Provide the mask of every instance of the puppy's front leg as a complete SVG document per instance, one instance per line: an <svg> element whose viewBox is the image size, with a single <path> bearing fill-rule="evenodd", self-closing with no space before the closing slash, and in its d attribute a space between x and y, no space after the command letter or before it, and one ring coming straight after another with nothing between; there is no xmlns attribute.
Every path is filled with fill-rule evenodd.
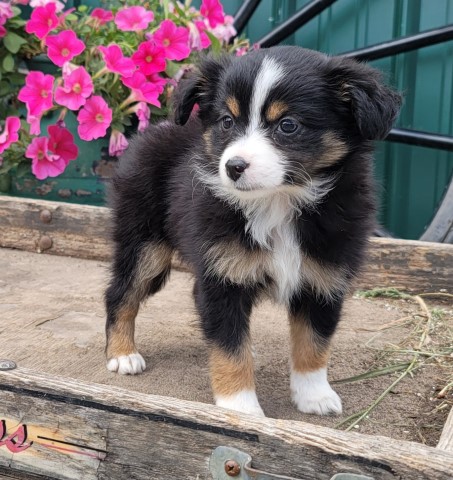
<svg viewBox="0 0 453 480"><path fill-rule="evenodd" d="M292 300L289 312L291 343L291 375L290 379L292 399L301 412L321 415L330 414L340 414L342 410L341 399L331 387L327 379L327 365L329 357L329 344L339 319L342 304L342 300L335 300L319 298L310 293L303 293Z"/></svg>
<svg viewBox="0 0 453 480"><path fill-rule="evenodd" d="M200 315L205 336L210 343L210 365L211 381L214 397L217 405L225 408L255 415L264 416L256 395L254 377L252 353L249 328L249 318L256 293L250 289L218 283L211 284L205 280L195 288L195 299Z"/></svg>

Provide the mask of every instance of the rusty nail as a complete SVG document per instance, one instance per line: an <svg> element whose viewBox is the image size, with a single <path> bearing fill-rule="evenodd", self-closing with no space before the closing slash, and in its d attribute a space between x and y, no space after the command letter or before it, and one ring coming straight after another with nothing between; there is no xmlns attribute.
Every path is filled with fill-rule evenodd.
<svg viewBox="0 0 453 480"><path fill-rule="evenodd" d="M53 243L51 238L49 236L45 235L39 239L39 251L41 252L47 250L51 248Z"/></svg>
<svg viewBox="0 0 453 480"><path fill-rule="evenodd" d="M47 224L51 222L52 218L52 213L47 209L45 209L41 211L40 215L40 219L42 223L46 223Z"/></svg>
<svg viewBox="0 0 453 480"><path fill-rule="evenodd" d="M235 476L239 475L241 468L239 464L235 461L233 460L229 460L225 462L225 472L230 476Z"/></svg>
<svg viewBox="0 0 453 480"><path fill-rule="evenodd" d="M0 371L3 371L15 369L17 365L13 361L4 359L1 359L0 362Z"/></svg>

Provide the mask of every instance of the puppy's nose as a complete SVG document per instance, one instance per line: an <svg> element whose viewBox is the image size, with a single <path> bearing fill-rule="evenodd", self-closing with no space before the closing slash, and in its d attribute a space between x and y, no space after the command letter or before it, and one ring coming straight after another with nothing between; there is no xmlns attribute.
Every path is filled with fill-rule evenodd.
<svg viewBox="0 0 453 480"><path fill-rule="evenodd" d="M233 157L227 161L225 165L227 174L233 181L237 181L245 170L249 165L243 158L239 157Z"/></svg>

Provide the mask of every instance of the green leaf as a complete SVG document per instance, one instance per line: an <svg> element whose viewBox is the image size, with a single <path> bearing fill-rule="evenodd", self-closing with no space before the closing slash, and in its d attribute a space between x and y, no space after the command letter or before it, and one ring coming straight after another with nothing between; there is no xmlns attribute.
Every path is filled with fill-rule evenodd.
<svg viewBox="0 0 453 480"><path fill-rule="evenodd" d="M68 14L65 18L66 18L66 20L70 22L77 21L78 19L77 15L72 14ZM81 8L80 6L79 9Z"/></svg>
<svg viewBox="0 0 453 480"><path fill-rule="evenodd" d="M11 88L8 82L4 81L1 81L0 84L0 97L5 95L11 92Z"/></svg>
<svg viewBox="0 0 453 480"><path fill-rule="evenodd" d="M208 36L211 41L211 46L212 50L215 54L219 54L220 53L222 48L221 43L217 37L212 33L206 30L205 32Z"/></svg>
<svg viewBox="0 0 453 480"><path fill-rule="evenodd" d="M19 163L16 170L16 177L20 178L24 176L29 173L30 173L31 169L31 166L29 161L24 161L20 163Z"/></svg>
<svg viewBox="0 0 453 480"><path fill-rule="evenodd" d="M2 66L5 72L12 72L14 69L15 64L13 56L9 53L4 57L2 64Z"/></svg>
<svg viewBox="0 0 453 480"><path fill-rule="evenodd" d="M21 9L18 7L14 6L12 7L11 8L11 9L13 13L14 17L20 15L21 13Z"/></svg>
<svg viewBox="0 0 453 480"><path fill-rule="evenodd" d="M13 54L17 53L20 49L22 45L26 44L27 42L24 38L13 32L9 31L3 39L5 47Z"/></svg>
<svg viewBox="0 0 453 480"><path fill-rule="evenodd" d="M11 73L8 77L11 84L17 86L23 86L25 83L25 75L22 75L24 74L13 72L15 73Z"/></svg>
<svg viewBox="0 0 453 480"><path fill-rule="evenodd" d="M172 78L177 74L181 67L181 64L180 64L167 60L167 63L165 73L166 73L168 77Z"/></svg>

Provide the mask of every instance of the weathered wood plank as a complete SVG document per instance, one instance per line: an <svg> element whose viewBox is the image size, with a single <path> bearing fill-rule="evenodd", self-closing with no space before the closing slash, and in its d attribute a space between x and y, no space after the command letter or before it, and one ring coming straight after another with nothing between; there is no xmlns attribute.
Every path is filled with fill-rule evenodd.
<svg viewBox="0 0 453 480"><path fill-rule="evenodd" d="M90 259L109 260L111 253L111 246L108 239L109 225L109 210L104 207L84 206L64 203L0 196L0 246L38 252L43 251L50 254L73 256ZM396 286L419 291L435 291L441 289L451 291L453 283L453 245L383 238L371 238L368 261L361 276L356 283L357 288ZM186 268L176 260L173 264L178 268ZM41 218L45 220L51 219L47 224ZM46 210L46 215L40 215ZM51 244L50 248L44 248Z"/></svg>
<svg viewBox="0 0 453 480"><path fill-rule="evenodd" d="M452 407L448 416L438 443L437 448L446 451L453 452L453 407Z"/></svg>
<svg viewBox="0 0 453 480"><path fill-rule="evenodd" d="M438 449L400 440L343 432L304 423L260 418L234 413L209 405L131 392L118 388L80 382L66 378L46 375L19 368L8 372L0 372L0 419L5 417L16 424L12 428L29 423L36 428L53 430L59 438L63 437L91 452L105 449L105 457L88 458L96 463L95 478L112 480L123 479L209 479L208 460L213 449L220 445L232 446L250 454L256 468L297 478L327 480L337 472L346 472L367 474L379 480L402 478L439 480L449 478L453 469L453 459L451 455ZM9 462L9 468L60 479L74 478L72 473L78 468L83 474L76 478L93 478L94 467L79 453L47 449L38 444L17 453L5 452L5 445L0 447L1 463ZM47 461L47 453L59 458L58 468Z"/></svg>

